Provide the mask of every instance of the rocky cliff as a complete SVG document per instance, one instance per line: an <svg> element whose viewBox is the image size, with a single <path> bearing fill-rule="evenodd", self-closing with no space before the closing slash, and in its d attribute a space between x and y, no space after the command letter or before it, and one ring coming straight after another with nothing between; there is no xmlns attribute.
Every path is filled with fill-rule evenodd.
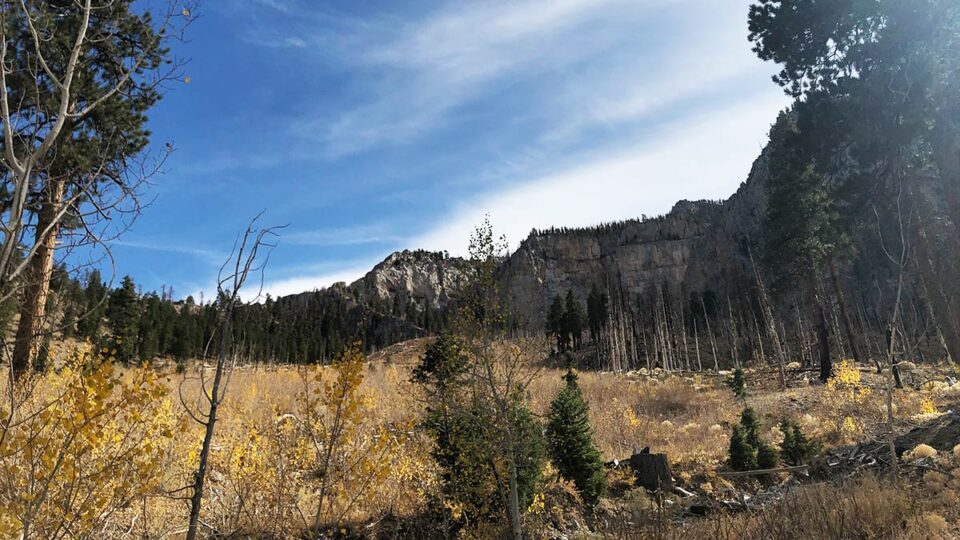
<svg viewBox="0 0 960 540"><path fill-rule="evenodd" d="M605 290L621 290L633 296L665 283L675 290L703 291L707 289L722 290L732 275L749 271L749 261L744 242L754 243L762 241L762 225L766 210L765 180L767 171L765 157L761 156L754 164L748 179L733 196L724 202L702 201L679 201L667 215L651 219L626 221L590 228L533 232L505 262L500 273L501 282L519 318L529 326L538 326L543 323L548 305L553 296L571 290L583 301L593 285Z"/></svg>
<svg viewBox="0 0 960 540"><path fill-rule="evenodd" d="M450 257L442 253L419 250L415 251L406 250L393 253L375 267L362 278L349 285L348 289L358 302L372 306L380 306L394 311L396 304L402 304L420 312L431 309L438 310L446 307L450 298L465 284L466 274L466 263L463 259Z"/></svg>
<svg viewBox="0 0 960 540"><path fill-rule="evenodd" d="M757 246L762 240L763 221L766 211L766 159L762 154L754 164L748 178L727 201L680 201L664 216L617 222L588 228L535 231L503 262L497 276L519 322L531 328L542 326L548 304L554 295L563 294L570 288L583 301L593 285L607 291L618 290L634 295L664 284L676 290L701 291L709 289L721 292L734 276L750 271L744 239ZM465 284L467 273L465 260L440 253L418 250L394 252L360 279L346 286L333 287L323 293L341 296L353 309L385 317L407 327L403 334L411 335L440 327L450 301Z"/></svg>

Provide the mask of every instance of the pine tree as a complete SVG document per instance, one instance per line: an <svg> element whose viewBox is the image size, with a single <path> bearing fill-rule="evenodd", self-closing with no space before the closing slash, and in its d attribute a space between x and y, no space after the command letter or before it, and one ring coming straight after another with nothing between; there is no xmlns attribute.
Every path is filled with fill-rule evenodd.
<svg viewBox="0 0 960 540"><path fill-rule="evenodd" d="M111 348L116 350L116 359L122 362L129 363L137 360L139 336L140 304L133 279L129 276L125 276L122 281L121 286L113 291L110 296L107 315L112 338L111 343Z"/></svg>
<svg viewBox="0 0 960 540"><path fill-rule="evenodd" d="M499 428L490 413L489 402L475 392L468 374L471 367L468 357L454 336L445 333L428 347L412 374L412 381L420 386L426 394L427 403L423 426L434 438L433 456L440 468L444 494L449 501L460 504L467 519L489 519L503 511L500 481L506 467L504 460L496 455L501 441L492 436ZM517 443L515 452L517 489L520 505L525 509L531 503L541 478L546 451L542 427L535 416L525 407L519 395L510 396L510 405L506 420Z"/></svg>
<svg viewBox="0 0 960 540"><path fill-rule="evenodd" d="M727 385L733 390L734 394L737 398L744 399L746 396L744 372L741 368L736 368L734 371L731 379L727 381Z"/></svg>
<svg viewBox="0 0 960 540"><path fill-rule="evenodd" d="M760 423L757 415L754 409L747 407L742 411L741 415L740 424L744 431L744 435L747 443L754 448L759 448L761 440L760 439Z"/></svg>
<svg viewBox="0 0 960 540"><path fill-rule="evenodd" d="M755 470L757 467L757 452L755 448L747 442L747 437L744 428L739 424L734 424L729 449L729 464L731 468L737 471L744 471Z"/></svg>
<svg viewBox="0 0 960 540"><path fill-rule="evenodd" d="M757 467L760 469L774 469L779 463L779 453L776 448L769 444L762 441L757 448Z"/></svg>
<svg viewBox="0 0 960 540"><path fill-rule="evenodd" d="M606 489L606 480L600 454L593 444L593 431L589 423L588 406L577 383L577 376L571 368L565 376L566 385L558 394L551 404L548 418L547 435L550 457L562 476L573 481L579 491L588 502L596 502Z"/></svg>
<svg viewBox="0 0 960 540"><path fill-rule="evenodd" d="M799 425L790 421L785 421L781 423L781 430L784 435L784 439L781 445L781 454L787 462L793 465L800 465L816 455L821 449L821 445L817 442L809 439L802 431Z"/></svg>
<svg viewBox="0 0 960 540"><path fill-rule="evenodd" d="M566 296L564 309L563 322L563 330L565 334L569 339L574 349L579 348L581 344L584 320L583 308L573 293L572 289L569 289Z"/></svg>
<svg viewBox="0 0 960 540"><path fill-rule="evenodd" d="M771 268L777 269L775 286L781 293L795 289L798 284L804 287L812 305L817 328L821 369L820 377L825 383L832 372L832 365L826 307L820 284L823 265L835 250L839 241L835 223L837 216L832 204L833 199L823 175L815 169L802 134L789 113L781 113L770 134L770 175L767 183L768 197L766 260Z"/></svg>
<svg viewBox="0 0 960 540"><path fill-rule="evenodd" d="M103 283L99 270L94 269L87 275L86 284L83 293L83 306L81 315L77 323L77 332L79 336L96 343L99 339L100 330L107 306L107 288Z"/></svg>
<svg viewBox="0 0 960 540"><path fill-rule="evenodd" d="M747 407L742 411L740 422L734 426L729 449L729 465L735 470L742 471L760 468L765 469L775 468L779 461L779 454L776 448L762 440L760 436L760 430L761 426L756 412L751 408Z"/></svg>
<svg viewBox="0 0 960 540"><path fill-rule="evenodd" d="M587 315L591 339L595 341L599 339L600 334L606 323L608 315L608 309L609 299L606 293L603 293L594 285L589 293L587 301Z"/></svg>
<svg viewBox="0 0 960 540"><path fill-rule="evenodd" d="M566 352L568 341L564 326L564 304L562 299L559 294L554 297L547 315L546 328L547 332L553 336L556 342L557 353L561 353Z"/></svg>
<svg viewBox="0 0 960 540"><path fill-rule="evenodd" d="M150 13L132 0L116 0L83 9L79 4L59 2L26 2L16 9L4 8L4 38L11 49L6 57L10 74L5 80L10 102L18 104L8 121L19 126L17 148L9 152L37 152L38 159L29 168L31 185L36 186L30 209L36 219L33 242L35 249L21 301L17 335L11 363L15 373L26 369L36 356L43 329L55 252L61 228L73 227L89 232L96 229L95 222L116 207L119 198L110 191L117 184L122 192L137 190L139 181L128 176L129 159L143 151L149 141L146 112L160 99L160 81L167 62L173 62L164 43L168 29L156 25ZM67 74L76 47L83 51L78 67ZM79 211L80 204L92 200L98 212ZM61 106L69 108L71 115L65 119ZM61 104L63 90L72 97ZM36 69L37 58L41 56L43 69ZM62 131L53 123L66 120ZM74 208L63 208L68 200Z"/></svg>

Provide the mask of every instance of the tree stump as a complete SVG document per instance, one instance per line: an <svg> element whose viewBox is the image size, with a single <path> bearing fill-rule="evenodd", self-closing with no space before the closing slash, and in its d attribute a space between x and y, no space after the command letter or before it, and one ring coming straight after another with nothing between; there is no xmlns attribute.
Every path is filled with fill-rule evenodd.
<svg viewBox="0 0 960 540"><path fill-rule="evenodd" d="M630 460L630 465L634 472L639 485L649 490L668 492L673 490L674 484L668 458L666 454L653 454L646 451L639 453L635 453Z"/></svg>

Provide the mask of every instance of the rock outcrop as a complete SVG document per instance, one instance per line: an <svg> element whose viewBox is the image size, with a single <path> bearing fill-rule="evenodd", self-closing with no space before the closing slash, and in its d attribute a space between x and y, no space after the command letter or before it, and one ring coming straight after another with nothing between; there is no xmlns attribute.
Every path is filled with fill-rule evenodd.
<svg viewBox="0 0 960 540"><path fill-rule="evenodd" d="M707 289L720 290L730 283L732 276L750 271L747 244L761 242L766 205L765 182L767 173L765 156L761 156L754 164L749 178L727 201L679 201L667 215L651 219L625 221L591 228L533 232L501 267L500 279L518 318L531 327L542 325L550 299L571 289L583 302L592 286L605 290L621 290L633 296L665 284L675 290L703 291Z"/></svg>
<svg viewBox="0 0 960 540"><path fill-rule="evenodd" d="M411 305L419 311L430 309L438 310L446 307L450 298L460 290L466 281L466 264L463 259L450 257L443 253L418 250L414 251L405 250L393 253L375 267L362 278L349 285L348 289L358 302L372 306L383 306L391 308L399 303Z"/></svg>
<svg viewBox="0 0 960 540"><path fill-rule="evenodd" d="M530 328L538 328L543 324L547 307L553 296L571 290L583 301L593 285L608 291L621 290L632 296L665 284L674 290L703 291L709 289L721 291L738 275L750 275L749 261L744 245L762 242L763 221L766 211L765 181L767 174L765 155L761 155L754 164L747 181L726 201L680 201L664 216L623 221L589 228L534 231L502 264L498 272L498 279L519 323ZM411 327L404 335L424 331L426 317L442 317L451 301L467 282L467 261L440 253L417 250L392 253L358 281L323 291L341 296L355 309L410 323Z"/></svg>

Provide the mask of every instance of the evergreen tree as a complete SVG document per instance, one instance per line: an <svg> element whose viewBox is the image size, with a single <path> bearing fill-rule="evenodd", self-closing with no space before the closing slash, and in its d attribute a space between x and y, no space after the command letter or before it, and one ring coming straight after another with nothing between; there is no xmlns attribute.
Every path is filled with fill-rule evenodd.
<svg viewBox="0 0 960 540"><path fill-rule="evenodd" d="M556 342L557 352L562 354L567 350L569 341L568 336L565 330L565 323L564 318L565 310L563 300L558 293L554 298L551 304L547 315L546 328L547 332L553 336Z"/></svg>
<svg viewBox="0 0 960 540"><path fill-rule="evenodd" d="M760 447L760 424L759 419L754 409L747 407L742 411L741 415L740 424L743 429L746 442L754 448Z"/></svg>
<svg viewBox="0 0 960 540"><path fill-rule="evenodd" d="M742 412L740 422L734 426L730 441L729 454L729 465L735 470L740 471L775 468L779 461L779 454L775 448L761 439L760 434L761 426L756 412L751 408L747 407Z"/></svg>
<svg viewBox="0 0 960 540"><path fill-rule="evenodd" d="M772 469L777 467L779 463L779 454L776 448L769 444L762 441L757 448L757 466L761 469Z"/></svg>
<svg viewBox="0 0 960 540"><path fill-rule="evenodd" d="M499 442L491 438L498 428L489 411L489 403L470 389L469 360L453 335L444 334L428 347L412 374L412 380L426 392L427 405L423 425L434 438L433 456L440 468L444 494L447 499L460 505L468 519L490 519L503 512L500 480L504 477L506 465L496 457ZM516 474L520 504L524 508L530 505L541 477L546 451L542 428L536 418L522 403L519 396L513 396L507 420L517 442L514 458L517 466Z"/></svg>
<svg viewBox="0 0 960 540"><path fill-rule="evenodd" d="M124 199L136 206L137 196L126 197L141 187L136 174L129 174L129 160L143 151L149 142L146 113L160 98L161 82L170 63L165 43L169 29L157 24L148 10L134 4L134 0L116 0L86 7L74 2L24 2L12 9L5 5L3 13L4 38L10 49L5 56L10 74L5 80L8 101L18 104L7 120L18 128L15 147L3 149L12 156L34 155L28 168L30 186L36 186L28 208L35 217L34 237L30 239L36 248L22 295L16 342L10 363L16 373L25 369L35 359L44 323L55 251L62 228L76 228L90 232L97 229L97 221L118 208L118 202ZM5 164L4 169L14 177L27 173ZM98 211L80 211L81 203L92 202ZM73 67L74 51L82 51L79 64Z"/></svg>
<svg viewBox="0 0 960 540"><path fill-rule="evenodd" d="M817 442L809 439L802 431L799 425L794 422L788 421L781 422L781 430L784 435L784 439L781 445L781 453L786 461L793 465L800 465L813 457L821 451L821 445Z"/></svg>
<svg viewBox="0 0 960 540"><path fill-rule="evenodd" d="M960 321L952 306L959 304L960 291L949 277L957 259L956 251L960 233L960 115L955 104L960 102L960 41L957 30L960 25L960 3L941 0L848 0L843 2L755 0L749 13L749 37L759 58L777 63L781 70L774 80L797 100L798 123L814 153L817 174L827 174L846 194L841 211L847 231L869 220L880 228L884 221L898 221L901 192L911 199L911 212L927 214L915 222L944 220L922 207L946 209L954 234L940 234L938 240L921 236L918 248L927 254L920 272L941 293L932 295L931 306L941 327L944 343L952 358L960 358Z"/></svg>
<svg viewBox="0 0 960 540"><path fill-rule="evenodd" d="M782 113L770 133L770 172L767 184L768 198L766 258L770 267L777 269L775 287L782 291L790 291L802 283L815 311L821 368L820 379L825 382L831 376L832 368L827 313L820 284L823 265L834 250L838 241L835 224L836 214L831 205L832 199L823 175L818 173L805 150L801 134L790 114Z"/></svg>
<svg viewBox="0 0 960 540"><path fill-rule="evenodd" d="M106 312L107 304L107 286L103 283L99 270L94 269L87 275L85 287L83 293L83 303L82 312L77 324L77 334L81 337L96 343L99 339L101 324Z"/></svg>
<svg viewBox="0 0 960 540"><path fill-rule="evenodd" d="M114 290L110 295L107 313L108 321L111 334L111 348L116 350L116 357L120 362L129 363L135 361L138 353L137 349L139 341L140 304L133 279L129 276L125 276L119 288Z"/></svg>
<svg viewBox="0 0 960 540"><path fill-rule="evenodd" d="M562 476L572 481L586 500L592 503L597 501L606 488L606 480L600 455L593 443L593 431L589 423L588 406L577 383L577 376L571 368L565 376L566 385L558 394L551 404L548 418L547 435L550 457Z"/></svg>
<svg viewBox="0 0 960 540"><path fill-rule="evenodd" d="M608 316L608 309L609 299L606 293L601 291L594 285L591 289L587 301L587 314L591 339L594 341L598 340L601 332L606 324Z"/></svg>
<svg viewBox="0 0 960 540"><path fill-rule="evenodd" d="M584 318L583 308L573 293L572 289L568 289L565 301L563 320L563 331L570 341L573 348L579 348L581 344Z"/></svg>
<svg viewBox="0 0 960 540"><path fill-rule="evenodd" d="M734 394L737 398L744 399L746 396L744 372L741 368L736 368L734 371L731 379L727 381L727 385L733 390Z"/></svg>
<svg viewBox="0 0 960 540"><path fill-rule="evenodd" d="M729 449L729 464L732 469L738 471L744 471L755 470L757 467L757 452L755 448L747 442L747 437L744 429L739 423L733 426Z"/></svg>

